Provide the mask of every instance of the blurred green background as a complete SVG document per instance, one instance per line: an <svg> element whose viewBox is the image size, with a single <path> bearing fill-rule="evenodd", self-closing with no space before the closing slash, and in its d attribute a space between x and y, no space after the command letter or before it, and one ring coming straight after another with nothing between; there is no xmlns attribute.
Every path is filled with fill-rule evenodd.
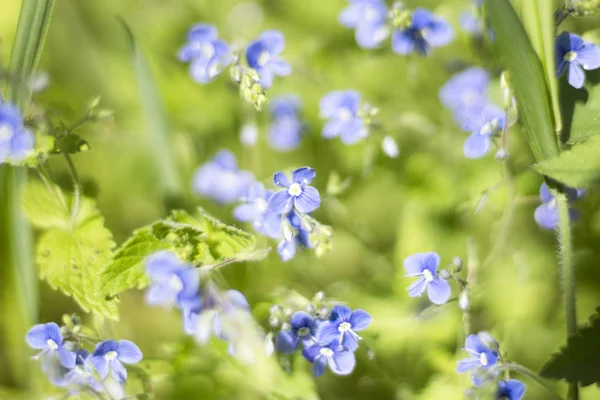
<svg viewBox="0 0 600 400"><path fill-rule="evenodd" d="M510 135L511 168L489 156L479 160L466 160L461 152L465 136L438 102L437 91L451 75L467 65L487 66L495 77L492 91L499 99L498 72L487 45L475 42L458 28L458 15L471 6L468 0L405 1L408 7L424 6L449 19L456 28L456 41L427 57L394 55L388 43L378 51L359 50L352 31L341 26L336 19L346 0L267 0L252 2L225 0L59 0L56 4L40 69L49 73L50 86L33 99L55 118L69 124L82 115L89 100L101 95L102 106L115 111L115 120L86 126L82 131L92 150L73 157L88 194L96 197L117 242L122 243L133 230L166 214L164 198L157 184L157 165L132 60L118 16L127 21L152 65L168 114L171 138L186 204L201 205L228 223L234 223L230 207L218 207L209 200L193 197L190 187L192 172L221 148L229 148L237 154L241 166L264 180L277 170L307 165L317 169L315 185L323 193L331 171L352 179L351 187L337 199L326 198L314 217L335 229L334 250L320 260L307 250L288 263L282 263L275 252L260 263L230 265L224 272L229 285L247 295L257 320L264 324L277 289L294 290L309 298L322 289L330 297L369 311L375 322L364 332L364 345L357 351L358 365L352 376L338 377L328 373L313 381L308 362L293 358L294 374L290 377L278 367L275 357L250 367L228 356L221 342L198 348L184 339L178 312L146 307L142 292L128 292L120 299L121 322L103 324L110 337L134 340L150 360L177 356L176 372L157 362L156 398L261 399L275 391L297 399L461 399L470 377L454 372L465 335L463 317L455 301L418 317L428 306L427 298L409 299L401 260L417 251L437 251L445 266L457 255L476 272L470 330L488 330L499 340L504 356L536 371L566 341L554 235L539 228L532 219L541 178L528 167L533 162L518 127ZM246 43L266 29L280 29L288 40L284 55L294 68L291 77L277 78L268 96L292 92L304 99L303 117L309 126L300 148L290 153L275 153L265 142L268 112L257 113L242 100L227 74L205 86L194 83L176 56L190 26L198 21L215 24L224 40ZM351 146L320 138L319 97L332 90L348 88L359 90L365 100L380 108L380 129L370 141ZM579 317L582 324L600 303L600 221L598 193L592 192L576 205L582 216L575 227ZM42 398L24 388L27 376L41 374L28 349L21 349L8 339L19 315L7 313L0 323L0 398ZM74 302L41 282L40 322L59 321L63 313L81 313ZM0 5L0 60L6 68L21 3L16 0L1 0ZM399 143L401 155L394 160L380 153L365 172L365 154L377 147L382 134L392 135ZM238 140L241 126L256 119L260 130L258 146L244 149ZM68 191L70 183L62 158L49 162L53 177ZM546 399L548 395L532 381L522 377L528 388L525 399ZM563 27L581 33L595 26L593 20L569 20ZM36 393L61 395L39 376ZM474 212L483 192L499 183L479 212ZM583 388L582 400L600 399L598 388ZM14 295L2 290L2 308L10 309ZM558 383L555 388L563 394L566 386Z"/></svg>

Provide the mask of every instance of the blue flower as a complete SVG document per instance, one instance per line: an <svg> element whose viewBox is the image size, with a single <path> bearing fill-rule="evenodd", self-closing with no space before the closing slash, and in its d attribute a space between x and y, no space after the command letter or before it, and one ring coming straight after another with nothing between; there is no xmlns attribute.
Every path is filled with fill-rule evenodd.
<svg viewBox="0 0 600 400"><path fill-rule="evenodd" d="M368 136L368 128L363 118L358 115L360 107L361 95L357 92L353 90L332 91L321 98L319 106L321 117L329 120L324 126L322 132L322 136L328 139L339 136L344 144L353 144Z"/></svg>
<svg viewBox="0 0 600 400"><path fill-rule="evenodd" d="M353 311L348 307L344 306L336 305L331 312L327 321L320 325L317 335L319 341L323 343L328 343L335 341L339 345L351 351L355 351L358 347L358 342L361 338L356 332L364 329L372 322L372 317L365 311L361 309L357 309Z"/></svg>
<svg viewBox="0 0 600 400"><path fill-rule="evenodd" d="M444 304L450 298L451 290L449 283L437 276L437 271L440 261L440 256L434 252L417 253L408 257L404 260L404 267L407 272L406 276L411 277L419 277L416 281L412 283L408 289L410 297L421 296L427 290L428 298L435 304Z"/></svg>
<svg viewBox="0 0 600 400"><path fill-rule="evenodd" d="M503 110L493 105L486 105L480 113L468 115L463 122L462 126L465 131L471 132L471 134L466 140L464 144L463 150L465 157L473 159L485 156L490 150L492 146L492 137L503 130L506 122L506 115Z"/></svg>
<svg viewBox="0 0 600 400"><path fill-rule="evenodd" d="M298 116L301 106L301 101L296 95L283 95L273 99L270 103L270 109L272 122L269 128L268 139L270 146L274 149L280 151L289 151L295 149L300 143L304 127Z"/></svg>
<svg viewBox="0 0 600 400"><path fill-rule="evenodd" d="M496 364L499 358L499 354L496 349L492 349L482 341L482 335L471 334L466 339L464 350L468 352L472 357L464 359L458 362L457 368L457 372L462 373L479 367L484 368L488 368Z"/></svg>
<svg viewBox="0 0 600 400"><path fill-rule="evenodd" d="M513 379L509 379L507 380L502 380L498 381L498 390L496 396L497 399L518 400L522 399L524 395L526 387L523 383L517 380Z"/></svg>
<svg viewBox="0 0 600 400"><path fill-rule="evenodd" d="M280 56L285 47L285 40L283 34L276 30L270 30L262 33L258 39L250 43L246 50L246 58L249 67L255 69L258 73L260 77L260 83L264 88L268 88L272 86L273 79L275 75L280 76L288 76L291 72L291 66L284 60Z"/></svg>
<svg viewBox="0 0 600 400"><path fill-rule="evenodd" d="M298 311L293 314L290 321L291 328L288 330L280 330L276 338L275 347L277 351L283 354L291 354L295 352L301 343L306 347L310 346L316 342L316 335L319 324L319 320L302 311Z"/></svg>
<svg viewBox="0 0 600 400"><path fill-rule="evenodd" d="M188 41L179 51L178 58L184 62L190 62L190 74L196 82L204 84L214 80L222 71L226 67L231 63L232 59L230 46L224 41L218 39L217 29L213 25L203 24L197 24L192 27L188 34Z"/></svg>
<svg viewBox="0 0 600 400"><path fill-rule="evenodd" d="M44 369L50 382L57 387L81 387L90 386L92 377L89 372L85 371L85 363L89 355L88 351L82 348L76 351L76 365L72 368L66 368L58 363L53 363Z"/></svg>
<svg viewBox="0 0 600 400"><path fill-rule="evenodd" d="M353 352L344 348L336 341L331 341L333 342L324 345L320 343L317 343L302 350L302 354L307 360L313 364L313 372L316 377L321 376L324 372L327 365L335 375L349 375L353 370L356 363L355 356Z"/></svg>
<svg viewBox="0 0 600 400"><path fill-rule="evenodd" d="M584 70L591 70L600 68L600 48L594 44L589 42L585 42L580 36L566 32L562 32L556 39L555 45L556 51L557 76L561 76L568 68L568 81L570 85L576 88L581 88L585 80L585 74Z"/></svg>
<svg viewBox="0 0 600 400"><path fill-rule="evenodd" d="M469 68L451 77L445 85L440 89L439 94L440 99L443 105L454 112L455 121L460 125L472 115L480 114L487 103L487 89L489 82L489 74L484 69L478 68Z"/></svg>
<svg viewBox="0 0 600 400"><path fill-rule="evenodd" d="M465 11L460 14L459 19L459 23L462 29L467 33L476 36L482 35L482 24L479 18L470 11Z"/></svg>
<svg viewBox="0 0 600 400"><path fill-rule="evenodd" d="M286 262L292 259L295 255L298 248L311 248L310 235L302 226L302 221L296 212L290 212L287 216L287 222L289 225L291 233L290 237L284 237L278 244L277 251L282 261Z"/></svg>
<svg viewBox="0 0 600 400"><path fill-rule="evenodd" d="M199 277L197 271L190 265L182 263L176 255L169 251L160 251L151 255L146 261L146 271L152 282L146 293L146 302L150 305L154 306L161 305L171 305L175 304L180 307L184 307L191 302L194 302L198 295L199 281Z"/></svg>
<svg viewBox="0 0 600 400"><path fill-rule="evenodd" d="M553 230L559 222L559 218L556 199L554 197L550 192L546 183L545 182L540 186L539 195L542 204L537 207L534 213L534 218L537 224L541 227L548 230ZM570 201L574 201L586 195L584 190L567 188L567 196ZM571 220L574 220L578 218L578 213L573 209L569 210Z"/></svg>
<svg viewBox="0 0 600 400"><path fill-rule="evenodd" d="M29 130L25 128L23 118L18 108L12 104L6 103L2 103L0 98L0 164L6 161L21 161L33 152L34 144L34 136Z"/></svg>
<svg viewBox="0 0 600 400"><path fill-rule="evenodd" d="M43 324L37 324L30 329L26 335L25 339L29 346L42 351L35 356L36 360L43 356L49 362L52 358L57 357L61 365L66 368L73 368L76 363L76 353L67 349L63 341L63 337L57 324L53 322Z"/></svg>
<svg viewBox="0 0 600 400"><path fill-rule="evenodd" d="M356 29L355 34L356 41L359 47L367 49L374 48L378 46L389 36L390 30L388 23L388 11L385 3L381 0L349 0L350 5L341 12L339 16L340 23L346 27Z"/></svg>
<svg viewBox="0 0 600 400"><path fill-rule="evenodd" d="M97 344L94 352L89 358L89 364L98 374L101 380L105 379L110 371L113 378L120 383L124 383L127 378L127 371L122 363L131 364L135 364L142 360L143 355L138 346L132 342L127 340L122 340L118 341L112 340L107 340Z"/></svg>
<svg viewBox="0 0 600 400"><path fill-rule="evenodd" d="M249 187L255 180L251 172L238 169L236 157L229 150L221 150L214 156L212 160L199 167L193 178L193 188L198 194L209 197L221 204L226 204L235 202L247 192Z"/></svg>
<svg viewBox="0 0 600 400"><path fill-rule="evenodd" d="M297 211L302 214L311 212L318 208L320 204L320 194L314 187L308 186L316 176L316 172L311 167L303 167L297 169L292 172L292 181L282 172L278 172L274 174L274 182L276 186L286 188L273 194L269 200L268 205L268 209L279 214L286 214L294 208Z"/></svg>
<svg viewBox="0 0 600 400"><path fill-rule="evenodd" d="M395 30L392 35L392 48L395 53L406 55L413 52L417 52L423 54L428 54L431 48L442 46L448 44L454 39L454 32L450 24L441 18L437 17L429 11L422 8L417 8L412 15L411 25L403 29Z"/></svg>
<svg viewBox="0 0 600 400"><path fill-rule="evenodd" d="M250 186L246 195L242 198L243 202L234 209L233 213L235 218L244 222L252 222L254 229L263 234L273 239L277 239L281 237L281 224L282 216L269 210L267 206L270 198L274 192L271 190L265 190L264 186L261 182L256 182Z"/></svg>

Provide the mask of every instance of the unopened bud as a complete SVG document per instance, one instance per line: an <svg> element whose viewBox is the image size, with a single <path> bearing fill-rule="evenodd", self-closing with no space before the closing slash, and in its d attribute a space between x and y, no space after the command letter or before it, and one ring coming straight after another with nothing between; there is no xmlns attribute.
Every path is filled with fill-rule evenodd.
<svg viewBox="0 0 600 400"><path fill-rule="evenodd" d="M468 292L465 290L464 290L460 292L458 300L459 301L459 305L462 310L464 310L468 309L470 303L469 301Z"/></svg>

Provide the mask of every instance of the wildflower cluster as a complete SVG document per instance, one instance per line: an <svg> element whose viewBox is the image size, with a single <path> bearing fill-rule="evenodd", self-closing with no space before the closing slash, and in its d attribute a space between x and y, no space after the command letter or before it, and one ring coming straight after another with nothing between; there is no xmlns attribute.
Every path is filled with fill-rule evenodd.
<svg viewBox="0 0 600 400"><path fill-rule="evenodd" d="M395 53L403 55L412 53L429 54L432 48L443 46L451 42L454 38L454 31L448 22L423 8L418 8L413 11L408 10L400 3L396 3L389 9L383 0L350 0L350 5L340 13L339 18L340 23L349 28L355 29L355 36L357 44L362 48L369 49L378 47L391 35L392 49Z"/></svg>
<svg viewBox="0 0 600 400"><path fill-rule="evenodd" d="M122 385L126 382L128 375L124 364L135 364L141 361L143 356L138 346L128 340L96 340L89 330L81 325L77 316L66 316L62 319L66 323L60 327L54 322L35 325L30 329L25 338L26 342L33 348L41 351L33 358L41 361L42 369L52 384L59 387L68 389L72 395L82 393L96 394L109 392L113 394L118 392L121 397L124 393ZM85 348L85 344L92 344L96 347L91 352Z"/></svg>
<svg viewBox="0 0 600 400"><path fill-rule="evenodd" d="M279 353L287 355L293 354L301 348L303 357L312 364L314 375L318 377L324 373L327 366L335 375L348 375L353 371L356 363L354 352L358 349L361 338L357 332L361 331L369 326L372 320L371 316L365 311L360 309L353 310L347 306L339 305L330 306L325 300L324 294L320 291L314 298L303 310L294 311L277 305L272 307L270 320L271 328L277 330L275 342L275 348Z"/></svg>

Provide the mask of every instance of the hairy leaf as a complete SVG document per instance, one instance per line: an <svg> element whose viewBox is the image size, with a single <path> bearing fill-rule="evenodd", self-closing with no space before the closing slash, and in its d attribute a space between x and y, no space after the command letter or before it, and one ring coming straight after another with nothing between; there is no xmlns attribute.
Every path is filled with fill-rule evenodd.
<svg viewBox="0 0 600 400"><path fill-rule="evenodd" d="M595 314L591 317L588 325L579 329L577 336L568 339L566 347L561 348L559 353L554 354L552 357L542 368L541 375L549 378L560 379L564 379L571 383L580 383L583 387L593 383L600 384L600 308L598 308Z"/></svg>

